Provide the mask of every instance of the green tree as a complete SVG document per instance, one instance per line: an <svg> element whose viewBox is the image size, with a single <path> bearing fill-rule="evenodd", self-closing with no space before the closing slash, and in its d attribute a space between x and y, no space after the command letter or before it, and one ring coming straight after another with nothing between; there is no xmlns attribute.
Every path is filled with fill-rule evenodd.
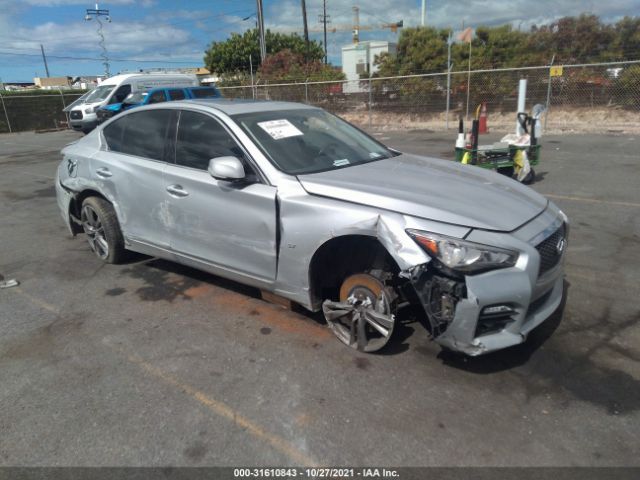
<svg viewBox="0 0 640 480"><path fill-rule="evenodd" d="M249 29L242 34L232 33L229 39L218 42L213 42L205 52L204 62L209 70L224 77L234 76L241 77L249 73L250 69L250 55L252 60L254 71L259 67L261 61L260 56L259 42L257 29ZM273 54L287 49L297 54L304 56L306 52L305 40L297 34L289 34L275 33L267 30L265 37L267 54ZM308 57L309 62L321 60L324 56L324 51L321 44L315 41L309 41L309 48Z"/></svg>
<svg viewBox="0 0 640 480"><path fill-rule="evenodd" d="M317 59L306 63L302 54L296 53L289 49L285 49L268 56L261 65L258 72L258 76L260 80L269 81L302 81L306 80L313 81L344 80L345 76L340 70L328 65Z"/></svg>

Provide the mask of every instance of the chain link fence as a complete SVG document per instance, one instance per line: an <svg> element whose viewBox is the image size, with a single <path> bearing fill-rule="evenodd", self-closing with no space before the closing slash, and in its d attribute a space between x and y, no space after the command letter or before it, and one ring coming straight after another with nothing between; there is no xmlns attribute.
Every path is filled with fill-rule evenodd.
<svg viewBox="0 0 640 480"><path fill-rule="evenodd" d="M22 91L8 92L0 92L0 133L53 129L64 128L68 126L68 118L63 109L81 96L85 92L48 91L31 94Z"/></svg>
<svg viewBox="0 0 640 480"><path fill-rule="evenodd" d="M526 102L528 110L538 103L548 106L548 112L545 121L553 129L580 131L591 131L596 128L605 129L619 129L640 128L640 61L571 65L553 68L549 66L455 72L379 78L375 77L354 81L275 83L219 87L224 97L231 98L281 100L312 104L337 114L363 127L390 129L427 128L438 130L457 126L457 118L462 117L473 116L478 105L486 103L491 128L500 128L515 125L519 80L524 78L528 80ZM61 91L35 95L0 93L3 110L0 114L0 132L48 129L61 127L68 120L61 109L79 97L82 93Z"/></svg>
<svg viewBox="0 0 640 480"><path fill-rule="evenodd" d="M235 98L251 98L303 102L324 108L364 127L375 128L424 128L443 129L456 126L458 117L467 118L467 96L468 94L469 116L473 117L476 109L482 103L486 104L490 121L494 126L515 125L519 79L527 79L526 105L528 109L539 103L548 107L546 120L552 128L580 131L602 126L615 128L639 125L640 119L640 61L629 62L574 65L551 68L547 66L506 69L467 71L379 78L375 77L353 81L278 83L225 87L219 87L224 97Z"/></svg>

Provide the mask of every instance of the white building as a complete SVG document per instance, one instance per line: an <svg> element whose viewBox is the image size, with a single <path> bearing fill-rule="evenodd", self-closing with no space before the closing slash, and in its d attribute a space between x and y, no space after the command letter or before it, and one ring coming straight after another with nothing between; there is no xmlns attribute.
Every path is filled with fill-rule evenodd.
<svg viewBox="0 0 640 480"><path fill-rule="evenodd" d="M363 76L366 77L376 72L378 68L374 63L375 57L383 53L389 53L395 56L397 49L397 44L392 42L384 41L363 41L356 44L352 44L342 47L342 70L349 82L345 83L343 91L346 93L353 93L367 90L361 86L359 81Z"/></svg>

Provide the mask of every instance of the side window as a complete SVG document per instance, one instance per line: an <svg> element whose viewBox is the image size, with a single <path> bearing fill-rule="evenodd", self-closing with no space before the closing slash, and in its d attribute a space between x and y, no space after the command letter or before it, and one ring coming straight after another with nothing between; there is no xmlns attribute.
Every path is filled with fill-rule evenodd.
<svg viewBox="0 0 640 480"><path fill-rule="evenodd" d="M207 170L210 159L223 156L234 156L240 159L249 173L247 163L242 150L230 135L218 121L206 115L189 111L182 111L180 115L176 147L176 164L197 169Z"/></svg>
<svg viewBox="0 0 640 480"><path fill-rule="evenodd" d="M153 92L150 96L148 103L150 104L157 103L165 102L166 100L165 94L163 90L160 90Z"/></svg>
<svg viewBox="0 0 640 480"><path fill-rule="evenodd" d="M116 91L113 95L109 103L111 104L118 103L122 103L126 97L132 92L131 85L126 84L128 85L121 85Z"/></svg>
<svg viewBox="0 0 640 480"><path fill-rule="evenodd" d="M151 110L147 111L131 113L112 123L103 130L110 150L123 153L160 161L164 160L165 144L173 116L173 110Z"/></svg>
<svg viewBox="0 0 640 480"><path fill-rule="evenodd" d="M184 90L180 89L171 89L168 91L170 100L181 100L185 98Z"/></svg>

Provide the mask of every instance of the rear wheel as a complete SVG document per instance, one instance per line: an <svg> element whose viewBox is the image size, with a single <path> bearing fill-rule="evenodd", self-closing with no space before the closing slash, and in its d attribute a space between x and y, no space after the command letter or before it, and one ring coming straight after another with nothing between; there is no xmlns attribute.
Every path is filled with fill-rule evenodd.
<svg viewBox="0 0 640 480"><path fill-rule="evenodd" d="M124 259L126 252L124 248L124 242L115 211L109 202L99 197L88 197L83 201L81 211L81 223L88 242L91 249L99 258L107 263L118 263Z"/></svg>
<svg viewBox="0 0 640 480"><path fill-rule="evenodd" d="M330 328L340 341L353 348L366 352L373 352L381 349L388 343L392 336L395 322L396 296L392 288L385 286L381 280L368 273L359 273L348 277L344 280L340 289L340 298L339 302L324 301L323 310Z"/></svg>

